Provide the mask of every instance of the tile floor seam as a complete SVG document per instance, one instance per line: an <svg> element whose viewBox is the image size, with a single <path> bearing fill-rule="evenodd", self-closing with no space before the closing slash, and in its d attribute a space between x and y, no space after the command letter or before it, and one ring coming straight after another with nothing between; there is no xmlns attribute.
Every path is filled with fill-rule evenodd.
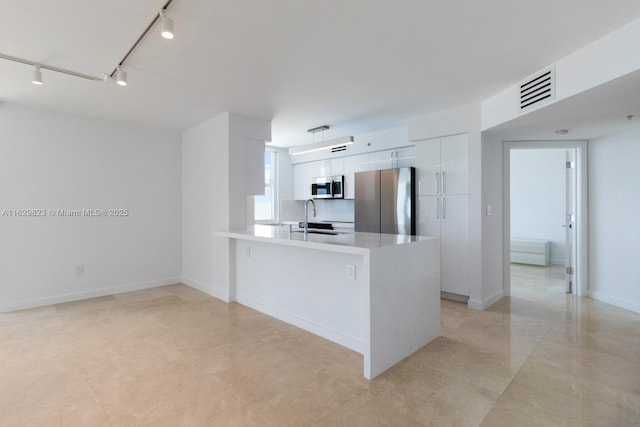
<svg viewBox="0 0 640 427"><path fill-rule="evenodd" d="M521 365L518 368L516 372L512 375L510 380L500 394L489 410L477 426L481 426L496 406L496 405L509 388L514 382L532 356L544 340L544 339L549 333L549 332L553 327L554 322L550 322L546 328L544 334L538 339L533 348ZM555 316L560 317L562 313L559 313Z"/></svg>
<svg viewBox="0 0 640 427"><path fill-rule="evenodd" d="M96 387L94 383L85 368L81 366L80 370L81 369L86 377L88 382L95 397L98 401L101 409L105 416L110 427L115 427L111 421L111 417L106 408L102 399L97 391Z"/></svg>

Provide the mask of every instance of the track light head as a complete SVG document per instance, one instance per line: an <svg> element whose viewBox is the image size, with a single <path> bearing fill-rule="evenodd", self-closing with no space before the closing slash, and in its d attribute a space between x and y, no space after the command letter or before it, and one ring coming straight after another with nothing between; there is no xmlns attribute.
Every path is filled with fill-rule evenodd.
<svg viewBox="0 0 640 427"><path fill-rule="evenodd" d="M126 86L127 84L127 73L118 66L117 68L116 79L117 84L121 86Z"/></svg>
<svg viewBox="0 0 640 427"><path fill-rule="evenodd" d="M174 39L174 28L172 19L166 15L166 10L162 9L160 13L161 19L161 34L163 38L168 39Z"/></svg>
<svg viewBox="0 0 640 427"><path fill-rule="evenodd" d="M42 75L39 64L38 66L37 64L32 72L32 83L36 85L41 85L43 84Z"/></svg>

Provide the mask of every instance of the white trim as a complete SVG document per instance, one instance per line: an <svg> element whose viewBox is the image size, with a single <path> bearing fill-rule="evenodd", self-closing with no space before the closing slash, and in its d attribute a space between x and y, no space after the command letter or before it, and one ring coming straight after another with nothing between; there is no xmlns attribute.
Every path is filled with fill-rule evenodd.
<svg viewBox="0 0 640 427"><path fill-rule="evenodd" d="M481 301L473 300L469 299L468 304L469 309L480 310L485 310L494 304L505 296L504 291L500 289L490 296Z"/></svg>
<svg viewBox="0 0 640 427"><path fill-rule="evenodd" d="M281 310L270 305L262 303L247 297L237 296L236 301L241 304L285 322L305 330L343 346L364 355L365 343L361 340L344 334L326 327L317 323L306 320L295 315Z"/></svg>
<svg viewBox="0 0 640 427"><path fill-rule="evenodd" d="M627 300L611 296L607 294L600 292L595 291L590 293L590 297L593 299L625 309L638 313L640 313L640 304L632 303Z"/></svg>
<svg viewBox="0 0 640 427"><path fill-rule="evenodd" d="M221 300L227 303L231 302L229 298L228 292L226 293L220 290L213 287L209 287L202 284L193 280L189 279L183 277L181 281L184 284L202 292L208 295Z"/></svg>
<svg viewBox="0 0 640 427"><path fill-rule="evenodd" d="M588 141L503 141L503 256L503 283L505 296L510 296L510 253L509 249L511 237L510 228L510 149L576 149L576 162L577 166L576 183L576 204L577 208L576 217L576 258L577 262L575 296L588 296L588 174Z"/></svg>
<svg viewBox="0 0 640 427"><path fill-rule="evenodd" d="M0 305L0 313L15 311L50 305L76 301L93 298L124 293L134 291L176 284L181 283L180 278L168 278L155 281L130 284L98 289L94 290L60 295L21 301Z"/></svg>

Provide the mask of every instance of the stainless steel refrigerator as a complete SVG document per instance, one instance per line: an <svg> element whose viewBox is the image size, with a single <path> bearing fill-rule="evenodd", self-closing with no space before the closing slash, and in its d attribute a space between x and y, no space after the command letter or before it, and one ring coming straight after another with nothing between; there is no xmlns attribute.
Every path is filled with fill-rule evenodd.
<svg viewBox="0 0 640 427"><path fill-rule="evenodd" d="M355 173L355 231L411 235L415 235L415 214L416 206L415 183L415 168L411 167L388 169Z"/></svg>

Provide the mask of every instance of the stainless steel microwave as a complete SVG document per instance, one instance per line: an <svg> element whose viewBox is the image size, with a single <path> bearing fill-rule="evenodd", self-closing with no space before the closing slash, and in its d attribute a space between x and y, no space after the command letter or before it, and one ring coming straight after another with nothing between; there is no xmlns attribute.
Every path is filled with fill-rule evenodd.
<svg viewBox="0 0 640 427"><path fill-rule="evenodd" d="M336 176L329 176L314 178L311 185L311 194L313 199L331 199L344 198L344 175L338 175Z"/></svg>

